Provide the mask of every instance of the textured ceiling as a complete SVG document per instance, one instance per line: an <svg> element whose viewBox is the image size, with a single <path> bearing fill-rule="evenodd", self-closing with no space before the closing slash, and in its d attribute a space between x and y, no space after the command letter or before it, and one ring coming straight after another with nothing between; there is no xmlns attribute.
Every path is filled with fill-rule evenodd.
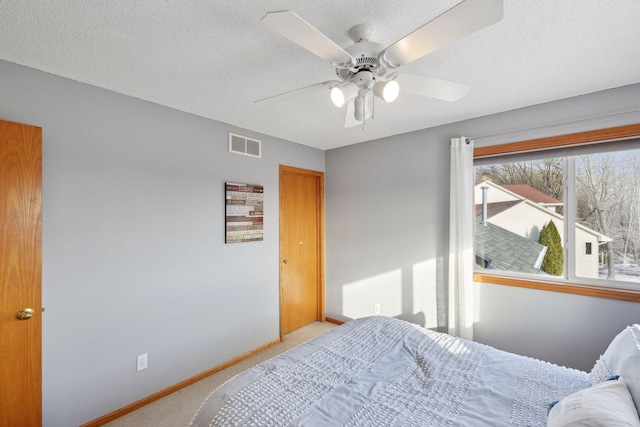
<svg viewBox="0 0 640 427"><path fill-rule="evenodd" d="M267 11L291 9L344 48L352 43L347 32L355 24L368 23L374 27L372 40L387 46L457 4L458 0L346 1L246 0L9 0L0 2L0 59L23 65L258 132L323 149L337 147L585 93L640 82L640 0L504 0L504 20L403 67L402 71L465 83L473 87L468 95L454 104L404 93L392 104L376 103L374 120L368 120L366 127L343 128L345 111L332 106L327 90L268 107L253 104L256 100L335 78L334 67L266 27L260 20Z"/></svg>

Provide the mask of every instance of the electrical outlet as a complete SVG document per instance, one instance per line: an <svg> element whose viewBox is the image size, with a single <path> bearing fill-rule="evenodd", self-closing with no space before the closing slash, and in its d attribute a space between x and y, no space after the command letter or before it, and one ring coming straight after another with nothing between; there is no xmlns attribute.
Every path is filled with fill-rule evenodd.
<svg viewBox="0 0 640 427"><path fill-rule="evenodd" d="M380 305L379 303L375 303L374 306L374 313L375 315L379 315L380 313Z"/></svg>
<svg viewBox="0 0 640 427"><path fill-rule="evenodd" d="M147 368L147 359L148 355L146 353L138 356L137 357L137 369L135 370L139 371L143 370Z"/></svg>

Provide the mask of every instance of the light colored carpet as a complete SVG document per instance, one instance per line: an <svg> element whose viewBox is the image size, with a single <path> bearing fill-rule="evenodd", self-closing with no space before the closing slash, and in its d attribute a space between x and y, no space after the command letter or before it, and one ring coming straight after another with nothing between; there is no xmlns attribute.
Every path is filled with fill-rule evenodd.
<svg viewBox="0 0 640 427"><path fill-rule="evenodd" d="M192 419L195 413L209 394L220 385L237 374L242 372L259 363L277 355L312 338L336 327L338 325L328 322L314 322L286 335L284 341L258 354L244 360L230 367L148 405L104 425L108 427L186 427Z"/></svg>

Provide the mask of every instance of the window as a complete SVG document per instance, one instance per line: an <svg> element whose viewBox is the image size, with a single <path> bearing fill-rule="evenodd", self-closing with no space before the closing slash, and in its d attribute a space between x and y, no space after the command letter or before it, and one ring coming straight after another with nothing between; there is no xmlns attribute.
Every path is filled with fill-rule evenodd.
<svg viewBox="0 0 640 427"><path fill-rule="evenodd" d="M483 267L492 270L541 275L563 275L563 248L561 236L564 228L563 205L563 182L564 170L562 158L549 158L523 161L495 163L485 165L475 166L475 203L476 209L475 250L477 255L492 260Z"/></svg>
<svg viewBox="0 0 640 427"><path fill-rule="evenodd" d="M476 221L475 230L476 274L520 278L525 280L634 291L640 290L640 138L640 124L598 131L476 149L475 168L476 183L475 188ZM625 133L626 140L596 142L613 139L601 136L608 131Z"/></svg>

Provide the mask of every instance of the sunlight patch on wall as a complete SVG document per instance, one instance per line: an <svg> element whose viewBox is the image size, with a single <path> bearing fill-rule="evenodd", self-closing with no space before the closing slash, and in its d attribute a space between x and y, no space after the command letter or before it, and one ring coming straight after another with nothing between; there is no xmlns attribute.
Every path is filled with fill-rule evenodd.
<svg viewBox="0 0 640 427"><path fill-rule="evenodd" d="M374 315L377 304L380 310L379 314L387 316L397 316L401 314L402 300L402 273L401 269L397 269L360 280L347 283L342 287L343 296L342 300L343 304L342 314L347 317L354 319Z"/></svg>
<svg viewBox="0 0 640 427"><path fill-rule="evenodd" d="M437 281L437 265L436 258L424 261L413 264L413 313L423 312L425 316L425 328L437 328L438 324L437 317L437 291L436 287Z"/></svg>

